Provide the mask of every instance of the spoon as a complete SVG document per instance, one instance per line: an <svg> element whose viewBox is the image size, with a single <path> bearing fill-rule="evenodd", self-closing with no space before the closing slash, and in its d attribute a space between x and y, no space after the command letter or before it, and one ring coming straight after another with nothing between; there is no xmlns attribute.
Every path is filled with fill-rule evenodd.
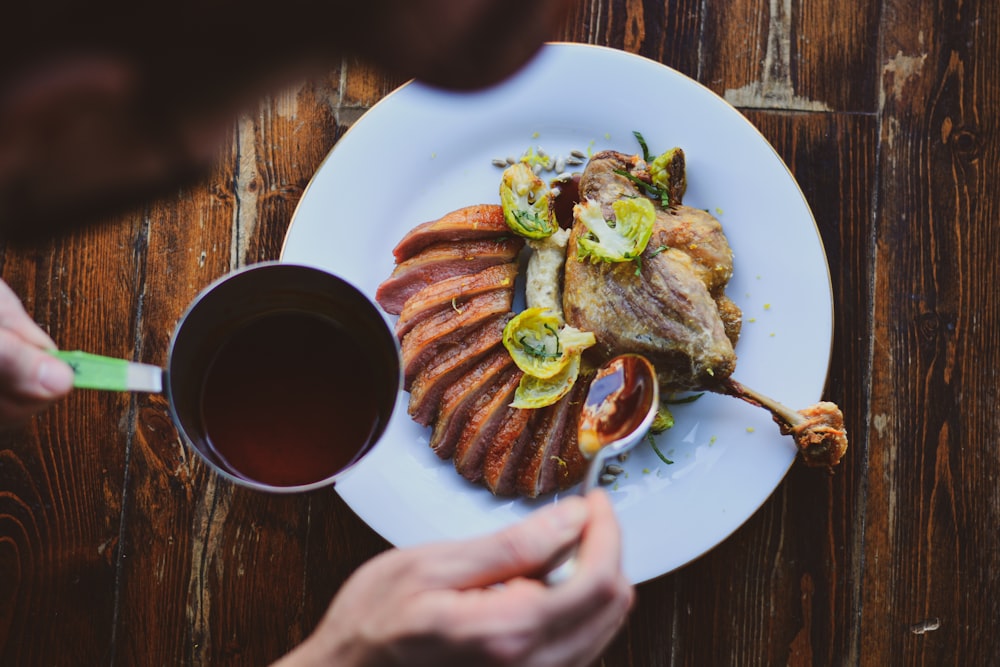
<svg viewBox="0 0 1000 667"><path fill-rule="evenodd" d="M635 354L624 354L611 359L600 368L591 384L582 409L578 430L578 445L582 454L590 463L578 492L585 496L596 486L606 461L630 450L643 439L654 419L659 405L659 395L655 369L645 357ZM546 575L547 584L556 584L566 580L575 570L576 550L575 546L566 559Z"/></svg>

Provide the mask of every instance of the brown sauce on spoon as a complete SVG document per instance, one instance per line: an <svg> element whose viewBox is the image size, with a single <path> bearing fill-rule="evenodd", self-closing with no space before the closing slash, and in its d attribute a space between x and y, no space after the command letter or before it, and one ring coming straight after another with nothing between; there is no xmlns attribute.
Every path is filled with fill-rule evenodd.
<svg viewBox="0 0 1000 667"><path fill-rule="evenodd" d="M602 448L631 434L641 425L656 394L655 375L647 371L649 362L639 355L624 355L614 359L599 371L591 385L581 414L578 437L581 454L590 459Z"/></svg>

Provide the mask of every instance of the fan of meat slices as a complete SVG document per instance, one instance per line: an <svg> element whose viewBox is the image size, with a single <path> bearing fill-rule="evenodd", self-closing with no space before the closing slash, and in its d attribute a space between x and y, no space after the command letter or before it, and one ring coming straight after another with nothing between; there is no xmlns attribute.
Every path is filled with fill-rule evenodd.
<svg viewBox="0 0 1000 667"><path fill-rule="evenodd" d="M523 161L506 168L500 183L500 204L471 205L415 227L394 247L395 269L376 291L376 300L385 311L396 316L411 419L431 429L430 445L442 459L452 459L459 474L498 495L535 497L571 487L581 481L587 463L577 447L579 412L596 368L603 360L627 352L643 354L655 365L663 392L703 390L734 396L768 410L784 434L792 435L806 464L833 468L847 450L847 438L840 409L825 401L796 412L734 381L741 311L724 293L732 271L732 253L719 221L705 211L682 205L686 183L683 151L675 148L657 157L605 151L592 156L578 179L547 184ZM514 313L515 283L525 250L530 251L526 269L525 310ZM556 197L573 197L572 220L559 220L556 211L567 208Z"/></svg>
<svg viewBox="0 0 1000 667"><path fill-rule="evenodd" d="M576 445L576 425L587 382L577 382L572 391L555 404L538 409L512 407L513 396L524 374L502 343L505 327L514 317L512 306L523 238L512 234L500 205L484 204L463 208L416 227L393 249L397 267L378 289L375 300L389 313L397 315L396 333L401 342L405 387L410 393L408 412L417 423L432 427L430 445L440 457L453 459L457 471L470 481L483 483L495 494L534 497L576 484L583 475L584 461Z"/></svg>

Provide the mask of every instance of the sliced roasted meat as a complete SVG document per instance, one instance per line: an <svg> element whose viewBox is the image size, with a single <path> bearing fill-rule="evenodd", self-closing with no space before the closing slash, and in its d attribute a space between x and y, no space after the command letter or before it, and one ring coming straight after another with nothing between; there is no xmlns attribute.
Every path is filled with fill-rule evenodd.
<svg viewBox="0 0 1000 667"><path fill-rule="evenodd" d="M427 286L415 293L405 302L396 324L396 334L400 340L418 323L428 317L448 309L460 311L471 297L490 291L506 289L513 292L518 270L518 263L511 262L490 267L473 274L455 276Z"/></svg>
<svg viewBox="0 0 1000 667"><path fill-rule="evenodd" d="M428 247L396 266L391 275L378 286L375 297L380 306L388 313L398 315L409 298L427 286L452 277L477 273L489 267L514 261L523 246L523 238L510 236L506 238L437 243Z"/></svg>
<svg viewBox="0 0 1000 667"><path fill-rule="evenodd" d="M451 385L442 394L430 439L430 446L441 458L446 459L452 456L468 414L479 395L503 372L514 367L513 361L505 348L500 348L489 353L465 372Z"/></svg>
<svg viewBox="0 0 1000 667"><path fill-rule="evenodd" d="M414 327L403 339L401 349L404 373L404 386L408 391L417 374L428 362L449 345L460 343L467 333L493 318L510 312L513 295L508 291L495 291L480 295L469 300L460 312L452 310L445 311L424 320Z"/></svg>
<svg viewBox="0 0 1000 667"><path fill-rule="evenodd" d="M522 463L517 473L516 488L521 495L533 498L556 489L558 484L553 463L557 463L562 449L562 440L577 430L577 422L571 417L578 412L573 403L573 396L577 393L572 391L556 403L538 410L532 425L533 436L530 444L526 447Z"/></svg>
<svg viewBox="0 0 1000 667"><path fill-rule="evenodd" d="M480 204L461 208L451 212L438 219L417 225L397 244L393 251L396 262L400 263L412 257L430 245L441 242L464 241L508 235L510 231L505 222L501 205L491 204Z"/></svg>
<svg viewBox="0 0 1000 667"><path fill-rule="evenodd" d="M532 442L532 421L539 411L535 409L522 410L511 407L488 448L482 466L482 481L493 494L499 496L510 496L516 494L517 472L525 452Z"/></svg>
<svg viewBox="0 0 1000 667"><path fill-rule="evenodd" d="M410 395L408 409L410 416L418 423L425 426L433 421L437 413L438 403L444 391L454 382L457 377L485 354L501 345L504 327L512 315L508 312L489 319L486 323L471 331L460 340L449 345L418 371L410 387Z"/></svg>
<svg viewBox="0 0 1000 667"><path fill-rule="evenodd" d="M550 457L548 462L543 462L543 469L539 477L543 480L555 479L555 488L544 487L538 492L542 494L568 488L582 481L587 469L589 462L580 451L578 438L581 415L589 387L594 377L594 373L579 377L569 396L568 413L565 420L567 424L557 458ZM553 467L551 471L545 469L546 465Z"/></svg>
<svg viewBox="0 0 1000 667"><path fill-rule="evenodd" d="M469 481L476 482L481 480L483 472L483 462L489 447L500 428L515 409L509 406L523 373L519 368L513 367L506 370L477 397L471 407L456 443L453 459L456 470Z"/></svg>

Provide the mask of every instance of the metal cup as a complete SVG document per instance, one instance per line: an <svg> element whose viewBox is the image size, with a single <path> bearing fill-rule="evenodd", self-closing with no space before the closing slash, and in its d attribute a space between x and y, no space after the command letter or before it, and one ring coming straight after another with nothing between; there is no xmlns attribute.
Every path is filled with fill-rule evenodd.
<svg viewBox="0 0 1000 667"><path fill-rule="evenodd" d="M330 485L376 443L384 432L394 408L401 383L400 345L381 313L365 295L343 279L317 268L274 262L266 262L252 265L223 277L206 288L189 306L177 324L170 343L164 386L172 418L182 438L218 474L238 484L269 492L302 492ZM347 332L356 346L355 352L366 357L368 371L374 376L367 384L376 390L371 398L376 407L378 419L366 442L345 467L334 474L308 483L280 486L252 479L231 468L215 449L206 430L202 407L202 395L207 370L226 341L246 325L267 315L288 311L295 311L327 319Z"/></svg>
<svg viewBox="0 0 1000 667"><path fill-rule="evenodd" d="M381 313L365 295L343 279L317 268L276 262L266 262L252 265L221 278L203 290L187 309L177 324L170 343L164 386L172 418L182 438L217 473L233 482L259 490L273 492L301 492L330 485L376 443L384 432L394 408L401 383L400 345ZM285 486L278 486L252 479L232 469L214 448L206 430L202 407L202 394L207 370L226 341L248 323L268 315L286 311L295 311L327 319L347 332L355 345L355 353L365 356L372 379L366 384L374 388L376 395L370 397L376 407L378 419L365 444L343 469L330 476L307 483Z"/></svg>

